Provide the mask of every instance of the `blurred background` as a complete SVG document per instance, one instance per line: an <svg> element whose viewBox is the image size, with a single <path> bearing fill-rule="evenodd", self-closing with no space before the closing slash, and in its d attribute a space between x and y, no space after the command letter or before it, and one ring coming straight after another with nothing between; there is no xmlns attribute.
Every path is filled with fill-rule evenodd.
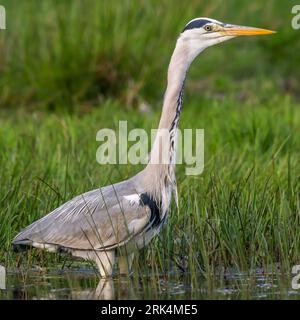
<svg viewBox="0 0 300 320"><path fill-rule="evenodd" d="M1 0L7 11L7 31L0 31L0 84L1 88L0 101L0 109L50 110L89 111L107 99L118 99L124 108L143 108L145 103L155 108L160 108L165 85L167 65L178 35L189 20L201 16L206 16L230 23L262 27L277 30L276 36L237 40L224 44L224 48L215 48L207 51L194 64L189 77L187 91L197 100L207 97L222 99L223 95L233 94L237 100L258 99L269 99L272 94L288 95L298 101L300 97L298 90L300 78L299 31L291 29L292 16L291 9L298 1L220 0L209 1L197 0L149 0L145 1L133 0L116 1L100 0L75 0L71 1L53 0Z"/></svg>

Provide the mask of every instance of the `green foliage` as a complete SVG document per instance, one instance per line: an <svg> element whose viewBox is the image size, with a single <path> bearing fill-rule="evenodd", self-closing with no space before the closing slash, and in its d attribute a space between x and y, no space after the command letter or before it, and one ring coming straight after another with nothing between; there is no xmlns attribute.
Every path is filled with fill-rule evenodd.
<svg viewBox="0 0 300 320"><path fill-rule="evenodd" d="M153 272L164 272L180 265L183 258L187 261L187 270L194 272L204 270L209 274L213 273L216 267L235 267L239 270L254 270L258 266L266 268L274 263L279 263L282 270L287 270L291 264L299 262L300 257L299 216L299 169L300 117L299 106L284 98L273 99L270 103L254 105L241 105L232 99L219 102L202 101L201 105L187 97L181 123L182 128L205 128L205 169L203 174L195 177L185 175L184 164L177 167L180 202L179 211L173 207L170 220L161 237L153 241L140 259L142 270L148 265ZM158 120L159 112L145 116L133 111L123 111L118 103L108 102L83 117L79 115L31 114L20 112L13 116L3 114L0 124L0 165L1 169L0 210L0 221L1 262L15 264L10 247L11 239L19 230L79 193L130 177L140 170L140 166L125 165L119 166L100 166L96 161L95 156L98 145L95 138L98 130L104 127L117 129L118 120L129 119L129 126L144 127L149 131ZM53 255L48 255L51 262ZM36 263L43 263L37 258Z"/></svg>
<svg viewBox="0 0 300 320"><path fill-rule="evenodd" d="M228 93L233 84L241 91L247 82L257 84L257 77L273 79L272 84L273 89L299 97L297 90L299 86L299 32L291 28L291 9L296 1L264 1L218 0L210 1L194 0L186 1L168 0L130 1L90 0L84 1L28 0L24 1L12 0L4 0L2 4L6 6L7 14L7 30L0 32L0 85L2 89L0 100L0 108L53 109L64 109L72 111L76 108L89 108L108 97L117 98L131 107L143 100L156 104L161 98L165 84L167 64L174 46L177 36L189 20L198 16L209 16L231 23L265 27L279 31L273 36L237 40L220 48L209 49L203 56L201 60L196 62L190 77L196 87L208 93L219 87Z"/></svg>
<svg viewBox="0 0 300 320"><path fill-rule="evenodd" d="M133 282L143 285L143 295L155 287L152 296L162 291L159 277L175 270L188 271L188 283L194 289L198 289L199 271L203 273L210 288L212 275L231 268L255 273L256 268L290 273L291 265L299 263L300 233L300 179L300 159L299 58L299 32L291 29L291 8L295 1L250 1L243 0L137 1L109 1L3 0L7 13L7 30L0 33L0 226L0 263L10 267L18 265L20 258L11 251L11 240L19 230L79 193L130 177L140 170L142 166L99 166L95 158L97 148L96 135L98 130L105 127L117 129L118 120L129 120L129 127L155 128L158 122L165 83L167 66L177 36L187 21L197 16L209 16L231 23L264 27L278 31L277 35L248 39L242 38L219 47L209 49L194 62L188 77L181 128L205 128L205 169L202 175L195 177L184 176L184 164L177 167L180 209L172 208L171 217L161 236L153 240L133 264L139 274L150 274L150 280L134 277ZM29 267L33 264L48 267L64 263L65 257L31 250L22 266ZM144 115L133 109L144 101L151 103L152 111Z"/></svg>

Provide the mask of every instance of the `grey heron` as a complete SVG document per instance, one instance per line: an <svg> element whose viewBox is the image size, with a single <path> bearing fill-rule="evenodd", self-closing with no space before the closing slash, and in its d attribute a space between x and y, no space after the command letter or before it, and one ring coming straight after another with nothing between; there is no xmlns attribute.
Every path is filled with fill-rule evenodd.
<svg viewBox="0 0 300 320"><path fill-rule="evenodd" d="M167 148L160 142L159 136L155 139L147 166L140 172L127 180L87 192L80 195L62 205L42 218L34 222L19 233L13 240L13 245L16 250L20 250L35 247L44 249L51 252L68 253L74 256L95 262L102 277L112 276L115 260L118 256L120 272L127 273L131 268L134 251L147 245L154 236L158 234L162 227L166 223L170 208L172 194L177 198L177 191L175 173L175 145L177 128L182 108L184 84L188 68L194 59L206 48L239 36L271 34L270 30L228 24L209 18L197 18L190 21L179 35L169 64L167 78L167 87L164 98L162 112L159 124L159 129L169 132ZM158 163L152 160L158 155L166 157L171 160L167 163Z"/></svg>

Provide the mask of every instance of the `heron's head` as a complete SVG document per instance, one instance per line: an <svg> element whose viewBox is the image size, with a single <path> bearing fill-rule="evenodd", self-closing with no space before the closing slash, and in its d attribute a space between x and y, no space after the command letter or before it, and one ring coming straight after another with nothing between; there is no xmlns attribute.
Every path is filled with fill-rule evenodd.
<svg viewBox="0 0 300 320"><path fill-rule="evenodd" d="M213 19L207 18L197 18L192 20L186 25L179 38L181 40L189 43L189 47L194 51L196 55L203 50L208 47L231 39L240 36L247 36L260 35L271 34L275 32L273 31L264 29L228 24Z"/></svg>

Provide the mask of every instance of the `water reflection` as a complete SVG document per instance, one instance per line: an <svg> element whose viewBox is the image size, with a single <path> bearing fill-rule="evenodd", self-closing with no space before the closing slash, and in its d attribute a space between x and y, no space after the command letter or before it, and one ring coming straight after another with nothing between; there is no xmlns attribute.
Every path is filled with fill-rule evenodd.
<svg viewBox="0 0 300 320"><path fill-rule="evenodd" d="M300 291L291 289L289 275L259 274L250 276L245 274L230 274L225 276L206 279L200 273L198 278L192 280L188 274L172 274L156 276L145 275L136 275L133 277L125 277L117 276L111 279L99 279L92 269L79 269L77 270L56 270L50 271L32 270L24 272L18 270L7 272L6 286L6 290L0 290L0 299L99 299L103 300L126 299L300 299Z"/></svg>
<svg viewBox="0 0 300 320"><path fill-rule="evenodd" d="M100 279L96 287L84 290L72 291L72 299L96 300L113 300L117 299L121 300L132 299L137 299L137 298L134 292L133 283L131 278L125 277L121 277L117 279Z"/></svg>
<svg viewBox="0 0 300 320"><path fill-rule="evenodd" d="M72 293L72 299L95 300L114 300L115 298L115 291L114 284L112 279L100 279L98 284L95 289L88 289L80 291L76 291Z"/></svg>

